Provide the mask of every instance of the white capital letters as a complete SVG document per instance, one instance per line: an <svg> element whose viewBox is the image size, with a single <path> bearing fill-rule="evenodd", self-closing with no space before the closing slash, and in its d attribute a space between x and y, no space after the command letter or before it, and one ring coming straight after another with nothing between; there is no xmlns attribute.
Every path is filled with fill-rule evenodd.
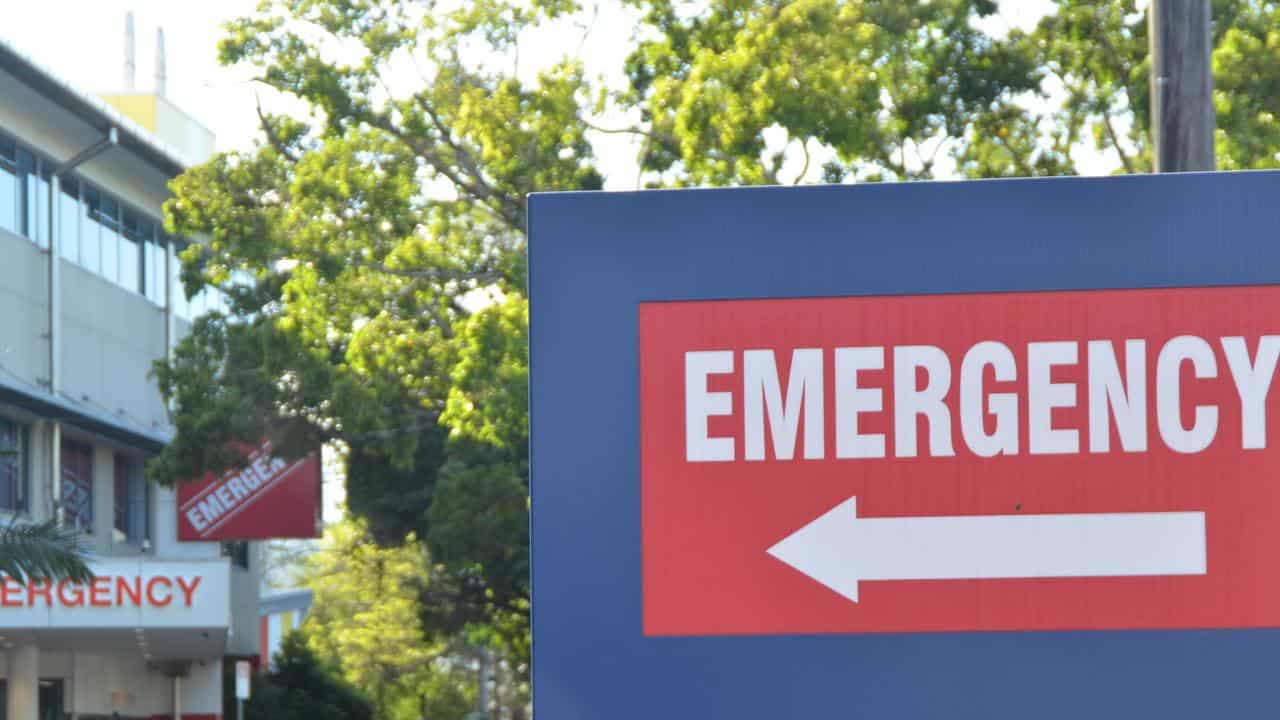
<svg viewBox="0 0 1280 720"><path fill-rule="evenodd" d="M917 415L925 415L929 426L929 451L932 456L954 456L951 438L951 420L949 410L943 401L950 388L951 374L950 362L944 351L935 346L914 346L900 346L894 349L894 413L895 455L899 457L915 457L917 453ZM916 368L923 368L926 372L926 382L923 388L916 388Z"/></svg>
<svg viewBox="0 0 1280 720"><path fill-rule="evenodd" d="M1266 399L1280 355L1280 336L1266 335L1260 338L1256 360L1251 363L1244 337L1222 337L1221 342L1241 403L1242 429L1242 449L1261 449L1266 447Z"/></svg>
<svg viewBox="0 0 1280 720"><path fill-rule="evenodd" d="M776 460L789 460L793 458L802 407L804 415L804 459L822 459L824 452L824 391L822 350L814 348L793 350L785 401L781 393L774 350L745 350L743 356L744 407L744 452L746 460L763 460L765 456L765 417L767 413Z"/></svg>
<svg viewBox="0 0 1280 720"><path fill-rule="evenodd" d="M863 370L882 370L884 366L884 347L842 347L835 350L836 458L879 458L885 456L885 438L883 434L860 434L858 427L858 414L865 412L879 412L883 410L883 391L879 388L859 388L857 374Z"/></svg>
<svg viewBox="0 0 1280 720"><path fill-rule="evenodd" d="M1216 377L1217 371L1216 361L1211 346L1200 337L1186 335L1173 338L1166 343L1158 356L1156 385L1158 426L1162 439L1169 448L1180 453L1195 453L1204 450L1214 439L1218 422L1218 407L1203 404L1195 407L1193 426L1189 429L1183 427L1181 419L1180 368L1183 361L1191 361L1195 378L1201 379Z"/></svg>
<svg viewBox="0 0 1280 720"><path fill-rule="evenodd" d="M960 378L960 420L963 437L970 450L980 457L990 457L1000 454L1014 455L1018 450L1017 396L1013 393L993 393L988 396L989 411L997 420L992 434L985 433L985 417L988 409L983 402L983 377L986 366L992 366L996 382L1016 381L1017 371L1014 356L1007 346L1000 342L986 341L973 346L966 354L962 362Z"/></svg>
<svg viewBox="0 0 1280 720"><path fill-rule="evenodd" d="M685 416L686 460L692 462L733 461L734 457L734 439L730 437L718 438L708 438L708 417L727 415L732 412L732 397L730 392L708 392L707 375L733 372L733 353L729 351L694 351L685 353Z"/></svg>
<svg viewBox="0 0 1280 720"><path fill-rule="evenodd" d="M1088 341L1088 371L1089 449L1091 453L1105 453L1110 451L1110 418L1113 413L1121 447L1126 452L1142 452L1147 450L1146 363L1146 347L1144 339L1125 340L1125 357L1127 385L1121 377L1112 342L1102 340Z"/></svg>
<svg viewBox="0 0 1280 720"><path fill-rule="evenodd" d="M1028 344L1028 404L1029 450L1031 454L1068 454L1079 452L1079 433L1077 429L1053 429L1052 424L1052 409L1057 408L1067 408L1076 406L1077 391L1074 383L1052 383L1051 372L1053 366L1075 364L1078 360L1078 343L1069 341L1050 342L1033 342Z"/></svg>

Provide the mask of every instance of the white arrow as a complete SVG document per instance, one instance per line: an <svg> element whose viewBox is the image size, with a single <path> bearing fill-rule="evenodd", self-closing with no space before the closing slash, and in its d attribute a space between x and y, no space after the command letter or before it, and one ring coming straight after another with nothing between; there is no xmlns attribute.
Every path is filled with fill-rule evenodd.
<svg viewBox="0 0 1280 720"><path fill-rule="evenodd" d="M769 554L850 600L858 602L858 581L1186 575L1206 574L1205 512L1167 512L875 518L856 518L856 498L849 498L767 550Z"/></svg>

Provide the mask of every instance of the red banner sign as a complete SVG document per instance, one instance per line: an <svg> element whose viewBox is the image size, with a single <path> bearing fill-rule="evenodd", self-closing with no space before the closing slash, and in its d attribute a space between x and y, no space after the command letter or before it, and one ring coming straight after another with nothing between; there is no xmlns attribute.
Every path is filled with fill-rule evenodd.
<svg viewBox="0 0 1280 720"><path fill-rule="evenodd" d="M1280 627L1280 578L1272 549L1280 546L1280 442L1280 404L1269 395L1280 352L1280 286L1232 288L976 294L972 295L648 303L640 308L643 615L647 635L1250 627Z"/></svg>
<svg viewBox="0 0 1280 720"><path fill-rule="evenodd" d="M245 467L232 470L220 477L209 475L201 482L184 483L178 486L178 536L184 541L242 540L282 538L314 538L320 536L321 488L321 462L318 450L292 462L272 456L268 446L250 452Z"/></svg>

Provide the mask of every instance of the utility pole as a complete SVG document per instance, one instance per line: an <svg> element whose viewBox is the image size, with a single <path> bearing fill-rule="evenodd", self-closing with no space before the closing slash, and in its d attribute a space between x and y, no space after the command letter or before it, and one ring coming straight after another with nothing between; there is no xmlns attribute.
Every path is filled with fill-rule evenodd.
<svg viewBox="0 0 1280 720"><path fill-rule="evenodd" d="M1148 11L1149 48L1152 68L1150 85L1151 129L1155 172L1207 171L1215 168L1214 141L1215 121L1212 94L1210 0L1150 0Z"/></svg>

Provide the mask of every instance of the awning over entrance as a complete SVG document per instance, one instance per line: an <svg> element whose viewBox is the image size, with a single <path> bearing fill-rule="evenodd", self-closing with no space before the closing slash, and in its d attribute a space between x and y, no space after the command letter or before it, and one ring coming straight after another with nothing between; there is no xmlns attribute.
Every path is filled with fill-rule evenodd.
<svg viewBox="0 0 1280 720"><path fill-rule="evenodd" d="M0 647L7 649L12 646L37 645L42 652L73 651L85 653L108 654L138 657L149 663L159 663L169 660L220 660L225 653L228 631L226 627L216 628L142 629L106 628L60 628L36 630L0 630Z"/></svg>

